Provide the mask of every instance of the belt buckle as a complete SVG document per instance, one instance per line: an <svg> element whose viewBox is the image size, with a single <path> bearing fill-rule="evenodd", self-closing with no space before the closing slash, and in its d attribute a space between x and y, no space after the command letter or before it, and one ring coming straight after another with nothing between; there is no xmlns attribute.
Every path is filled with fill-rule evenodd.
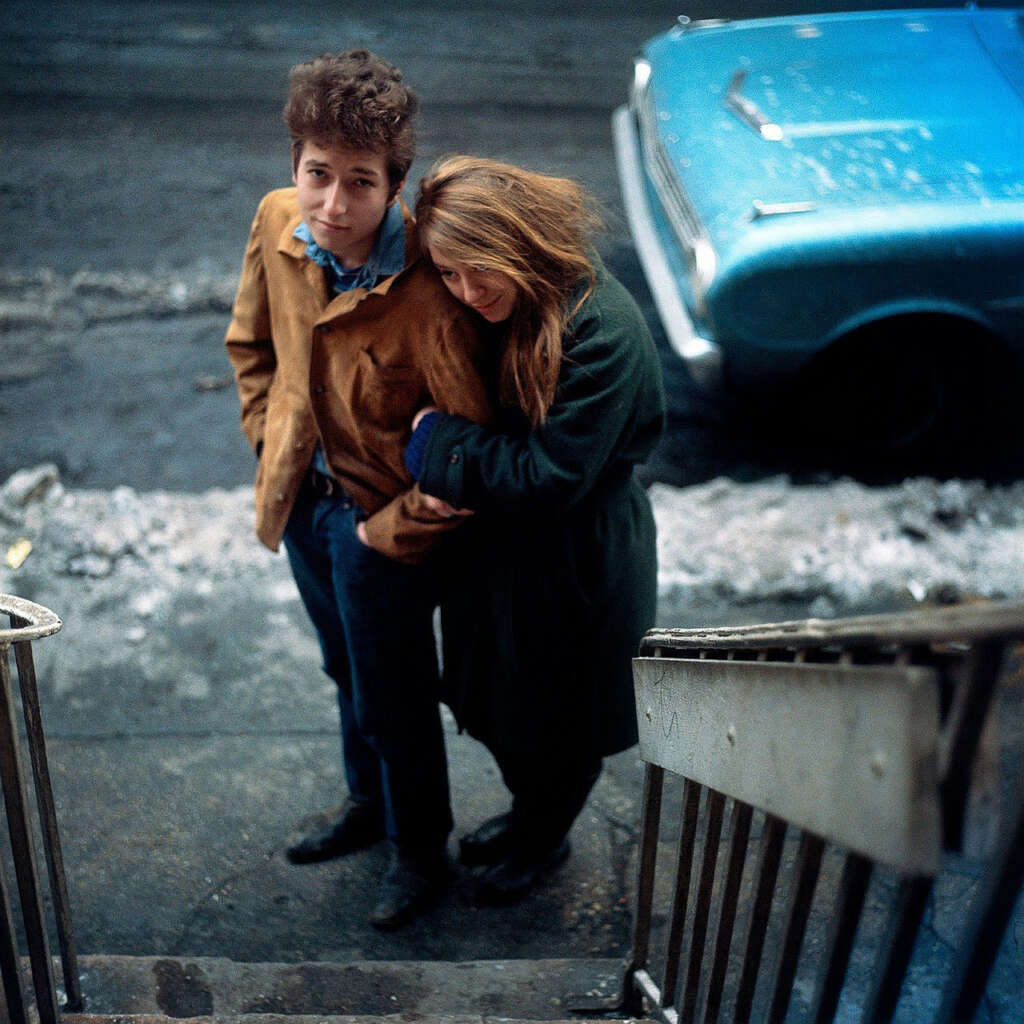
<svg viewBox="0 0 1024 1024"><path fill-rule="evenodd" d="M335 489L335 485L333 479L329 476L324 474L311 467L308 473L308 483L311 490L319 496L326 497L330 497Z"/></svg>

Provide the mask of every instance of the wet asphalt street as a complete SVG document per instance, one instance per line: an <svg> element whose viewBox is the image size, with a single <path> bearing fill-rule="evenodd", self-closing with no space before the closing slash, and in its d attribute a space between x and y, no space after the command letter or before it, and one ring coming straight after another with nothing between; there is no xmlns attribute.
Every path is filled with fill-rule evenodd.
<svg viewBox="0 0 1024 1024"><path fill-rule="evenodd" d="M790 451L755 445L738 418L700 395L664 341L625 226L614 168L609 116L626 95L633 53L643 40L671 25L677 5L649 0L625 5L611 2L413 3L319 5L310 3L31 3L12 0L0 10L2 141L0 205L5 241L0 257L0 480L23 466L54 460L70 486L198 491L249 482L253 462L240 434L221 341L250 218L264 191L288 182L287 140L279 117L289 66L318 52L364 45L400 65L422 98L420 146L405 195L411 200L419 177L439 154L473 151L577 178L596 193L608 215L601 253L641 303L662 348L671 408L670 432L648 467L649 476L679 485L726 473L742 478L804 467ZM769 14L804 5L759 0L725 3L706 0L685 5L692 18ZM886 7L878 0L846 7Z"/></svg>
<svg viewBox="0 0 1024 1024"><path fill-rule="evenodd" d="M364 45L398 64L421 95L420 147L405 198L412 200L417 179L437 156L450 151L478 152L581 178L608 206L609 230L601 247L638 293L643 289L620 214L608 118L624 95L634 45L671 21L663 4L561 4L553 15L545 3L453 5L421 2L386 6L259 3L13 3L0 11L0 35L6 58L0 76L4 120L0 199L6 242L0 257L0 300L11 306L0 341L0 420L4 425L0 479L21 466L55 460L70 486L195 490L246 483L252 476L252 459L239 434L234 389L196 390L197 378L217 380L228 371L221 344L231 293L254 208L265 191L289 182L288 145L280 114L289 66L320 52ZM169 316L161 297L169 290L200 291L204 282L214 282L215 298L184 303Z"/></svg>

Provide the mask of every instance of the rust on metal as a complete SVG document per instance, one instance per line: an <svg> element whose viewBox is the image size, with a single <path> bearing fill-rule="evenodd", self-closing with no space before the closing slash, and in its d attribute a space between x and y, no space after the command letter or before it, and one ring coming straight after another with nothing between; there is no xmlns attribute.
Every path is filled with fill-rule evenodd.
<svg viewBox="0 0 1024 1024"><path fill-rule="evenodd" d="M735 627L650 630L644 637L641 653L686 650L736 650L786 648L792 649L834 646L840 648L860 646L904 648L909 645L967 643L993 637L1024 640L1024 602L1002 602L951 606L911 612L863 616L832 620L810 619Z"/></svg>

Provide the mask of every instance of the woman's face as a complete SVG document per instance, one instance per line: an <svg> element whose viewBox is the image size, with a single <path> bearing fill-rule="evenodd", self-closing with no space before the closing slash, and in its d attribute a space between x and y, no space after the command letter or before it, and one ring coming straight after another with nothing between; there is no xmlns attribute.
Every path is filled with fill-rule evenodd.
<svg viewBox="0 0 1024 1024"><path fill-rule="evenodd" d="M459 301L472 308L491 323L501 323L512 315L518 300L517 286L510 277L498 271L481 270L445 257L436 247L431 245L429 249L432 260L449 290Z"/></svg>

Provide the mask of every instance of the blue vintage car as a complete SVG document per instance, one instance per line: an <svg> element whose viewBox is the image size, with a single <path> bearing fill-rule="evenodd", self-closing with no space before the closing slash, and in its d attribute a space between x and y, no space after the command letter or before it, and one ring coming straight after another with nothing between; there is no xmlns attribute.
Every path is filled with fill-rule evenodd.
<svg viewBox="0 0 1024 1024"><path fill-rule="evenodd" d="M831 422L837 435L895 446L916 439L950 416L965 416L1001 384L1024 351L1024 20L1021 10L965 9L848 12L727 22L686 20L646 44L636 59L630 102L615 112L613 123L618 171L636 248L668 339L701 385L759 398L799 395L802 408Z"/></svg>

